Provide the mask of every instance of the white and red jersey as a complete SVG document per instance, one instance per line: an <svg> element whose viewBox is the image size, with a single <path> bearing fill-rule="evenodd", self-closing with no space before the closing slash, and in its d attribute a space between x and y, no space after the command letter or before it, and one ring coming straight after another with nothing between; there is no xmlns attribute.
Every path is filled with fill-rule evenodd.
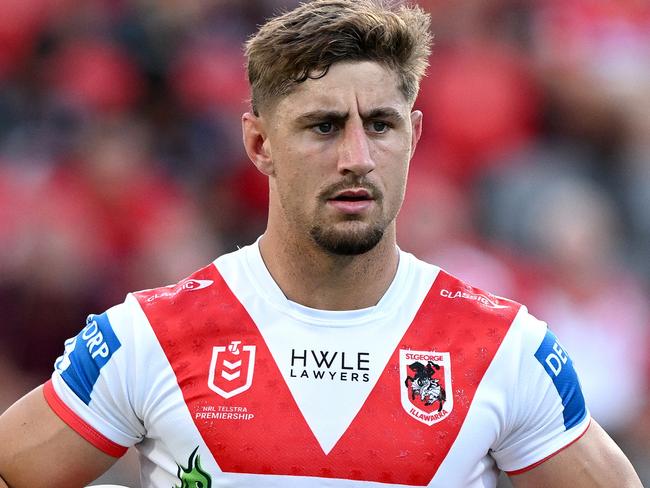
<svg viewBox="0 0 650 488"><path fill-rule="evenodd" d="M238 487L379 487L392 486L473 487L495 486L499 469L512 473L530 468L572 443L584 433L590 420L570 358L544 323L536 320L522 306L471 287L435 267L401 251L398 270L392 284L376 306L354 311L321 311L288 301L270 275L255 244L220 258L177 285L130 294L123 303L100 315L91 315L84 330L68 341L44 393L52 409L82 436L107 453L118 457L133 445L140 453L143 487L172 488L182 479L203 480L203 486Z"/></svg>

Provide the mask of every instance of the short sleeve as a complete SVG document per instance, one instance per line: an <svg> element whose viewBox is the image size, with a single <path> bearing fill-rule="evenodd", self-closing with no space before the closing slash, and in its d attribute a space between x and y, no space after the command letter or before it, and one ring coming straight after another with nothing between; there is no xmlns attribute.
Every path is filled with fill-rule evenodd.
<svg viewBox="0 0 650 488"><path fill-rule="evenodd" d="M544 322L538 321L526 312L518 317L513 325L513 332L519 336L517 342L521 351L518 358L518 364L512 364L516 368L515 383L510 389L508 425L491 451L500 469L511 474L517 474L533 468L579 439L585 432L591 420L573 363L568 353Z"/></svg>
<svg viewBox="0 0 650 488"><path fill-rule="evenodd" d="M55 361L55 369L51 378L43 387L46 400L55 413L80 435L107 454L118 457L144 437L145 429L134 407L134 393L136 377L135 351L132 314L127 299L125 303L118 305L99 315L89 315L85 326L76 336L66 340L64 353Z"/></svg>

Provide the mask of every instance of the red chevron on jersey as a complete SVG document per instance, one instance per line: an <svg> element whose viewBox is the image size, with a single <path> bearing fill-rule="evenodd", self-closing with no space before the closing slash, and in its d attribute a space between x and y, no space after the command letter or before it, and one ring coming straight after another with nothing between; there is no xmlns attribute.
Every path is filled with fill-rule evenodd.
<svg viewBox="0 0 650 488"><path fill-rule="evenodd" d="M455 441L482 378L500 345L519 307L514 303L488 296L440 272L411 324L399 342L359 412L329 453L325 454L298 406L258 328L215 268L211 265L191 277L198 283L211 283L186 293L151 291L136 295L173 369L188 408L205 444L222 470L228 472L325 477L424 486L430 482Z"/></svg>
<svg viewBox="0 0 650 488"><path fill-rule="evenodd" d="M350 461L353 465L368 466L367 453L371 450L379 459L363 479L420 486L426 486L432 479L451 448L465 419L478 385L512 322L520 305L500 300L503 308L489 314L481 303L470 300L447 300L441 294L442 290L458 289L471 293L479 293L446 273L440 272L411 325L405 334L359 414L334 450L356 450L355 459ZM403 392L410 389L402 379L403 372L400 368L400 354L403 350L416 354L423 351L433 351L449 360L451 379L446 392L447 402L454 402L444 419L430 425L408 413L402 404ZM365 439L368 445L361 447L359 439Z"/></svg>

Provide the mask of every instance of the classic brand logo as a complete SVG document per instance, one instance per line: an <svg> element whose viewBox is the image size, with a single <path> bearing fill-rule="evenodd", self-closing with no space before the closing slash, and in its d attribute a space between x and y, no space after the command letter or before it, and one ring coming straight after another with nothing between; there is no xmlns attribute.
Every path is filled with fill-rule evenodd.
<svg viewBox="0 0 650 488"><path fill-rule="evenodd" d="M451 379L451 369L450 354L446 352L400 350L400 377L401 385L401 402L405 411L415 419L430 426L447 418L453 409L453 399Z"/></svg>
<svg viewBox="0 0 650 488"><path fill-rule="evenodd" d="M208 287L215 283L211 280L204 280L188 278L175 285L170 285L166 287L169 290L163 290L148 297L146 301L150 303L159 298L169 298L174 296L180 292L185 290L194 291L200 290Z"/></svg>
<svg viewBox="0 0 650 488"><path fill-rule="evenodd" d="M504 309L509 307L503 305L499 305L495 298L491 298L485 294L477 293L470 293L466 291L462 290L458 290L452 291L445 289L440 290L440 296L449 299L462 299L473 300L478 302L489 308L498 309Z"/></svg>
<svg viewBox="0 0 650 488"><path fill-rule="evenodd" d="M208 381L208 387L222 397L227 399L239 394L249 389L252 383L254 368L256 346L250 345L240 346L241 341L232 341L227 347L223 346L214 346L213 349Z"/></svg>

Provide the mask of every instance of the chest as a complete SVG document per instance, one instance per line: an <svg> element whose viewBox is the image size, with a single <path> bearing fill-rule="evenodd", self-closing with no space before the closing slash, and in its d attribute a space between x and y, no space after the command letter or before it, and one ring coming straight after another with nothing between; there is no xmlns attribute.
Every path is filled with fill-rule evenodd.
<svg viewBox="0 0 650 488"><path fill-rule="evenodd" d="M351 480L425 487L433 480L452 448L473 404L473 411L484 411L474 395L509 325L508 317L494 317L477 328L470 311L464 316L460 310L450 315L433 290L416 313L404 324L397 315L367 330L307 329L285 317L271 314L253 319L236 298L222 290L220 301L201 308L201 314L188 310L174 315L163 309L152 309L146 312L173 373L175 414L157 416L156 434L175 452L174 436L186 452L175 454L179 477L194 470L225 479L233 475L274 476L310 479ZM468 475L488 452L491 434L482 433L465 468Z"/></svg>

